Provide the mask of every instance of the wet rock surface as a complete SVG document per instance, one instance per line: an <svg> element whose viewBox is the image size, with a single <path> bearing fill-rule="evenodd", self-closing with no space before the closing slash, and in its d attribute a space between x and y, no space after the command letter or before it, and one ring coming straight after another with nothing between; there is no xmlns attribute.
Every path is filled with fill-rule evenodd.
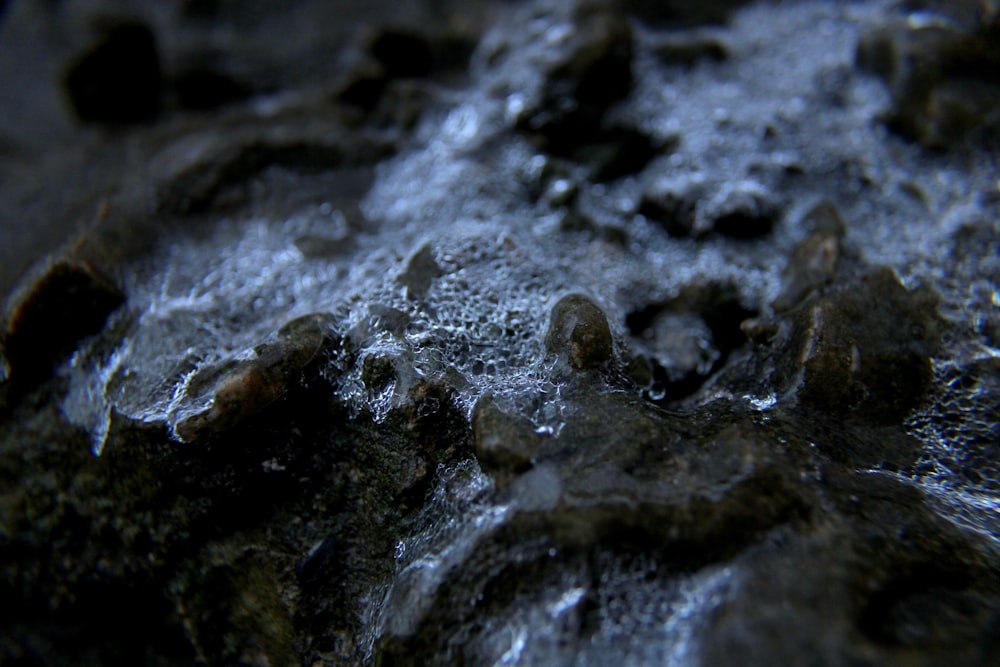
<svg viewBox="0 0 1000 667"><path fill-rule="evenodd" d="M0 82L22 95L0 97L0 201L5 211L0 276L5 299L0 369L0 665L305 665L991 665L1000 662L1000 366L1000 197L996 180L996 11L982 2L548 2L267 3L81 1L13 4L0 11Z"/></svg>

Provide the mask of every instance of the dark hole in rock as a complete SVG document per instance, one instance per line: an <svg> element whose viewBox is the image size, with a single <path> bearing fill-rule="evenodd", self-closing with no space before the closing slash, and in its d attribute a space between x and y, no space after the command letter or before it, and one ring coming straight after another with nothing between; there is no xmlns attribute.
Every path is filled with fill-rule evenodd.
<svg viewBox="0 0 1000 667"><path fill-rule="evenodd" d="M650 401L668 403L684 399L694 394L726 361L733 352L747 342L740 326L743 321L754 316L755 312L744 307L731 289L725 286L713 286L696 294L684 295L669 303L656 303L631 312L626 317L626 326L638 344L649 356L649 384L644 393Z"/></svg>
<svg viewBox="0 0 1000 667"><path fill-rule="evenodd" d="M631 60L632 56L632 43L627 34L608 43L607 52L584 70L576 82L574 92L574 98L580 105L606 108L612 103L627 96L632 86Z"/></svg>
<svg viewBox="0 0 1000 667"><path fill-rule="evenodd" d="M114 124L133 124L153 119L160 110L162 78L161 67L154 34L147 26L137 22L127 22L110 28L97 45L82 55L70 67L65 77L65 84L73 108L79 118L86 122Z"/></svg>
<svg viewBox="0 0 1000 667"><path fill-rule="evenodd" d="M179 105L185 109L198 110L207 110L217 108L246 99L252 92L249 88L225 74L208 69L200 68L195 68L182 73L174 80L174 87Z"/></svg>
<svg viewBox="0 0 1000 667"><path fill-rule="evenodd" d="M739 326L743 321L756 315L755 311L745 308L739 301L735 294L722 295L718 300L708 304L701 314L712 332L714 341L723 353L727 354L746 343L746 338Z"/></svg>
<svg viewBox="0 0 1000 667"><path fill-rule="evenodd" d="M715 219L713 229L720 234L736 239L748 240L765 236L773 230L774 224L774 218L766 212L735 211L723 215Z"/></svg>
<svg viewBox="0 0 1000 667"><path fill-rule="evenodd" d="M668 146L636 129L623 127L610 127L591 139L577 145L566 152L569 147L557 144L552 149L589 167L592 179L599 182L607 182L642 171L652 159L666 150Z"/></svg>
<svg viewBox="0 0 1000 667"><path fill-rule="evenodd" d="M644 193L640 202L638 213L649 220L658 223L670 236L679 238L690 236L695 225L697 204L701 192L696 188L690 188L670 189L654 185Z"/></svg>
<svg viewBox="0 0 1000 667"><path fill-rule="evenodd" d="M640 309L629 312L626 316L625 321L630 333L634 336L641 336L644 332L650 328L656 316L661 312L663 308L661 304L652 304Z"/></svg>
<svg viewBox="0 0 1000 667"><path fill-rule="evenodd" d="M684 374L673 374L654 358L651 362L651 379L649 385L643 391L643 397L655 403L669 403L687 398L694 394L706 381L707 375L690 369Z"/></svg>

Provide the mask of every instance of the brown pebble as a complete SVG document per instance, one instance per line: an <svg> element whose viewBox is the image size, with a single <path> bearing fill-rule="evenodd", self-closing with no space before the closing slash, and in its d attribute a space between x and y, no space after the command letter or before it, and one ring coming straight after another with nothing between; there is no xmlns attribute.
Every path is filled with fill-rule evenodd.
<svg viewBox="0 0 1000 667"><path fill-rule="evenodd" d="M197 441L210 434L224 432L239 425L284 395L299 382L302 371L330 341L329 336L332 318L329 313L315 313L295 319L278 329L278 340L255 347L257 358L244 363L222 377L217 383L210 407L179 422L175 428L177 436L185 442Z"/></svg>
<svg viewBox="0 0 1000 667"><path fill-rule="evenodd" d="M602 310L587 297L579 294L571 294L559 300L552 311L551 322L546 338L546 346L550 351L560 355L565 355L573 368L580 369L594 368L604 364L611 358L613 349L612 336L607 319Z"/></svg>

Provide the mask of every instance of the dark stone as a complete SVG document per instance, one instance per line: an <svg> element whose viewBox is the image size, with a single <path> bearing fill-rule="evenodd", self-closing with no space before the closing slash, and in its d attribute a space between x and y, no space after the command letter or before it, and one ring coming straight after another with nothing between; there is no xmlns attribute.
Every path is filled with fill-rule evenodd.
<svg viewBox="0 0 1000 667"><path fill-rule="evenodd" d="M369 313L371 317L374 328L381 331L387 331L397 338L402 338L411 321L411 317L402 311L397 309L379 304L374 304L369 307Z"/></svg>
<svg viewBox="0 0 1000 667"><path fill-rule="evenodd" d="M507 479L513 474L522 473L531 467L533 457L539 453L538 436L530 422L516 415L506 414L500 409L492 396L484 396L477 401L472 417L473 438L476 457L484 470L502 479Z"/></svg>
<svg viewBox="0 0 1000 667"><path fill-rule="evenodd" d="M456 403L456 391L445 384L419 379L407 389L405 398L400 407L391 411L389 421L407 434L407 439L414 444L419 452L427 458L429 469L433 470L437 465L471 453L471 434L467 415ZM418 487L419 492L425 491L428 480L426 467L420 480L423 484ZM411 495L415 489L410 488Z"/></svg>
<svg viewBox="0 0 1000 667"><path fill-rule="evenodd" d="M357 159L363 162L376 161L395 151L393 145L385 139L349 133L345 127L336 123L303 123L301 118L286 119L281 131L248 138L245 132L224 133L204 140L204 148L191 155L187 153L173 156L159 167L164 173L157 188L156 201L160 212L172 215L191 215L215 208L221 209L245 202L247 183L273 166L303 173L313 173L325 170L358 165Z"/></svg>
<svg viewBox="0 0 1000 667"><path fill-rule="evenodd" d="M635 569L646 584L711 566L752 545L770 553L767 537L808 521L812 499L803 489L796 472L741 426L702 433L700 442L690 438L697 427L619 393L573 391L565 398L575 417L558 436L537 439L532 467L501 487L509 505L503 523L483 536L450 576L441 579L412 625L396 626L394 615L414 615L414 609L400 607L409 599L405 581L389 598L387 627L380 648L387 664L419 664L449 654L479 665L493 662L504 650L481 639L486 619L502 617L512 608L531 603L533 593L563 574L580 573L580 579L562 578L562 592L569 581L579 595L584 616L573 614L549 630L557 635L550 656L579 655L600 648L580 647L568 638L596 634L587 621L615 615L614 564L647 558L661 567ZM517 416L507 416L486 406L481 413L481 428L506 455L513 447L530 446ZM457 603L471 591L477 592L475 605ZM523 461L526 451L507 463Z"/></svg>
<svg viewBox="0 0 1000 667"><path fill-rule="evenodd" d="M347 254L355 248L356 240L353 235L346 235L342 237L330 237L311 234L296 237L294 243L296 248L307 258L333 258L342 256Z"/></svg>
<svg viewBox="0 0 1000 667"><path fill-rule="evenodd" d="M12 379L30 384L41 379L50 372L54 364L71 352L82 338L100 331L111 313L124 303L125 295L109 278L85 262L70 260L58 260L23 294L14 307L3 338L4 351Z"/></svg>
<svg viewBox="0 0 1000 667"><path fill-rule="evenodd" d="M293 320L279 329L275 340L255 347L256 357L240 364L220 377L216 383L210 407L179 422L175 428L176 435L185 442L201 441L213 435L229 431L243 424L251 417L265 409L303 381L303 372L320 354L322 350L335 344L334 321L330 314L318 313Z"/></svg>
<svg viewBox="0 0 1000 667"><path fill-rule="evenodd" d="M968 575L927 564L904 573L897 573L891 580L880 585L878 590L870 596L862 612L859 624L863 631L879 643L918 650L951 646L960 649L969 644L983 644L982 628L995 624L999 617L992 598L974 589Z"/></svg>
<svg viewBox="0 0 1000 667"><path fill-rule="evenodd" d="M632 82L631 65L633 45L632 31L624 17L608 8L584 3L573 8L569 18L573 23L573 30L556 59L543 72L544 80L538 101L521 113L517 120L518 128L540 139L545 149L560 155L572 154L580 141L601 128L604 115L612 104L624 98L630 90Z"/></svg>
<svg viewBox="0 0 1000 667"><path fill-rule="evenodd" d="M445 79L465 70L476 42L460 33L426 34L404 30L387 29L378 31L369 37L365 51L367 55L350 68L334 92L333 99L365 112L364 122L372 125L396 128L412 129L431 95L419 80L428 78Z"/></svg>
<svg viewBox="0 0 1000 667"><path fill-rule="evenodd" d="M930 9L922 8L917 13L894 19L864 36L858 46L856 59L859 66L882 77L890 88L894 106L888 125L902 134L931 148L946 148L971 136L994 142L1000 134L1000 124L996 119L1000 103L1000 53L995 47L1000 31L999 13L982 8L981 3L970 2L951 3L930 3Z"/></svg>
<svg viewBox="0 0 1000 667"><path fill-rule="evenodd" d="M804 217L801 224L812 229L808 237L793 248L785 271L783 289L772 305L774 309L780 311L789 309L800 302L812 292L825 286L834 278L842 253L842 243L846 232L846 228L836 207L831 202L822 202L810 210Z"/></svg>
<svg viewBox="0 0 1000 667"><path fill-rule="evenodd" d="M636 354L629 358L625 365L624 372L627 378L641 390L648 391L653 381L653 362L642 354Z"/></svg>
<svg viewBox="0 0 1000 667"><path fill-rule="evenodd" d="M299 660L292 638L293 614L288 601L282 598L276 582L280 581L281 573L293 565L284 558L250 549L244 552L214 554L215 558L205 555L197 570L184 573L178 578L186 584L184 592L176 595L179 614L190 630L192 643L203 660L218 664L294 664ZM199 609L201 613L193 614L187 612L189 608Z"/></svg>
<svg viewBox="0 0 1000 667"><path fill-rule="evenodd" d="M602 366L611 359L613 352L613 340L606 316L600 308L587 297L579 294L573 294L561 298L553 308L550 325L545 341L549 351L566 357L571 367L582 370Z"/></svg>
<svg viewBox="0 0 1000 667"><path fill-rule="evenodd" d="M936 311L937 297L929 290L907 291L890 269L877 269L845 288L806 302L793 313L790 339L782 352L781 370L786 390L796 395L803 404L834 414L854 415L875 423L898 423L924 399L932 377L930 358L939 345L940 325Z"/></svg>
<svg viewBox="0 0 1000 667"><path fill-rule="evenodd" d="M404 80L388 81L376 105L366 117L364 122L377 128L388 128L410 132L416 128L426 109L437 99L433 91L420 81Z"/></svg>
<svg viewBox="0 0 1000 667"><path fill-rule="evenodd" d="M159 113L161 103L162 73L155 37L148 27L141 23L125 22L110 28L97 44L81 56L70 67L65 77L65 84L74 110L79 118L86 122L117 124L139 123L153 119Z"/></svg>

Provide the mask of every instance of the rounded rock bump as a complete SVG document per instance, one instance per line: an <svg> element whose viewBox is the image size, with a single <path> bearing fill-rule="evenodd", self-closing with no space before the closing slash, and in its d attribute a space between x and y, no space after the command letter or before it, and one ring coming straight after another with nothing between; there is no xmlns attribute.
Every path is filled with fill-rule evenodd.
<svg viewBox="0 0 1000 667"><path fill-rule="evenodd" d="M611 359L613 352L613 339L606 315L589 297L579 294L571 294L561 298L555 305L552 311L550 327L546 336L546 346L549 351L566 357L571 367L580 370L600 367Z"/></svg>

